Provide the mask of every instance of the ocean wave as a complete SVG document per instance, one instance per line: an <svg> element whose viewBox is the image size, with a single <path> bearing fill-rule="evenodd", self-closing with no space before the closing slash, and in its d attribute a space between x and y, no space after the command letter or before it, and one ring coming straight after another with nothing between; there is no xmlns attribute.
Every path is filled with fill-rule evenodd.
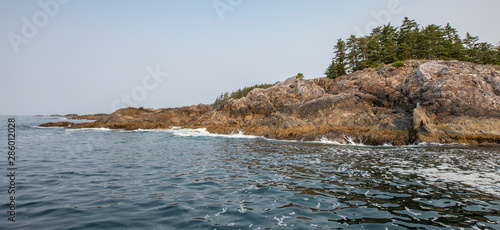
<svg viewBox="0 0 500 230"><path fill-rule="evenodd" d="M102 128L83 128L69 129L65 130L69 132L86 131L94 131L105 132L112 131L112 129L108 128L100 127Z"/></svg>
<svg viewBox="0 0 500 230"><path fill-rule="evenodd" d="M183 137L214 137L233 138L244 139L248 139L265 138L263 137L251 135L245 135L241 130L237 133L227 134L217 134L208 132L205 128L191 129L181 128L175 127L177 128L168 129L167 131L172 133L173 135Z"/></svg>
<svg viewBox="0 0 500 230"><path fill-rule="evenodd" d="M342 135L344 136L340 139L335 140L331 140L325 137L323 137L318 141L310 141L308 142L315 143L328 144L335 145L339 145L358 146L367 146L361 142L363 141L354 141L356 140L352 137L346 135Z"/></svg>
<svg viewBox="0 0 500 230"><path fill-rule="evenodd" d="M129 133L138 132L144 132L171 133L176 136L185 137L218 137L227 138L250 139L254 139L258 138L270 141L274 141L294 143L311 143L332 145L347 146L370 147L385 147L383 148L399 147L418 148L422 147L445 146L453 147L462 146L466 146L466 144L453 144L431 143L424 142L416 144L412 144L403 146L395 146L390 143L386 143L379 146L373 146L364 144L361 140L357 140L353 137L346 135L344 135L340 138L334 140L323 137L321 139L314 141L292 140L282 140L269 138L261 136L250 135L246 135L243 131L239 130L238 133L225 134L209 133L206 128L191 129L175 126L173 126L169 129L147 129L125 130L105 128L87 128L67 129L68 132L85 131L98 131L102 132L113 131ZM31 126L31 128L39 128L44 129L49 128L66 129L63 127L49 127Z"/></svg>
<svg viewBox="0 0 500 230"><path fill-rule="evenodd" d="M318 141L311 141L289 140L283 140L268 138L261 136L250 135L246 135L243 131L239 130L238 133L224 134L217 134L208 132L205 128L191 129L187 129L179 127L174 127L170 129L165 130L172 133L177 136L186 137L200 137L204 136L211 137L234 138L241 139L254 139L258 138L270 141L274 141L294 143L311 143L328 144L335 145L358 146L368 146L360 142L356 142L353 137L345 136L343 137L343 141L335 141L329 140L324 137Z"/></svg>
<svg viewBox="0 0 500 230"><path fill-rule="evenodd" d="M28 126L29 128L36 129L65 129L65 127L50 127L34 126Z"/></svg>

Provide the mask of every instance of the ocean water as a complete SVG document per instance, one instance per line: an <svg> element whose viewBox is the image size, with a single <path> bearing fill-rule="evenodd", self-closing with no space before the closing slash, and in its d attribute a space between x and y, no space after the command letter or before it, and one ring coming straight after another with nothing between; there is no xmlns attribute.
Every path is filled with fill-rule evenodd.
<svg viewBox="0 0 500 230"><path fill-rule="evenodd" d="M388 146L339 145L325 140L315 143L280 141L239 134L231 135L211 135L202 129L194 130L181 129L124 131L103 129L86 129L40 128L39 124L62 119L44 117L16 116L16 212L15 223L9 220L9 177L2 176L0 187L0 229L444 229L500 229L500 147L452 145L427 145L396 147ZM3 176L8 174L7 145L7 116L1 116L0 168Z"/></svg>

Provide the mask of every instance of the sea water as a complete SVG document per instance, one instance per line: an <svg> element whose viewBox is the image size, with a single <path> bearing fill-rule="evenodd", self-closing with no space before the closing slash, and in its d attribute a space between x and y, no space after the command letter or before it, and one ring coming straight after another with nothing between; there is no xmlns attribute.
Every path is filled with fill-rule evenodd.
<svg viewBox="0 0 500 230"><path fill-rule="evenodd" d="M101 129L39 128L42 123L64 120L61 118L16 116L16 132L15 223L9 220L9 204L12 194L8 194L9 177L2 176L0 187L0 229L414 229L500 229L500 147L431 144L399 147L387 146L374 147L353 143L342 145L324 140L313 143L272 140L243 134L223 135L210 134L203 129L193 130L178 128L167 130L144 130L128 131ZM9 174L7 147L7 116L1 116L0 169L5 176Z"/></svg>

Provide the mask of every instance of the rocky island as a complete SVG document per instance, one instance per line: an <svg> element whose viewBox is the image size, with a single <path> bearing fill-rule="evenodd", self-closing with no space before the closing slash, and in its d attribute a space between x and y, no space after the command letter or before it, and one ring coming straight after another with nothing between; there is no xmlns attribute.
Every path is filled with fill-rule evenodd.
<svg viewBox="0 0 500 230"><path fill-rule="evenodd" d="M113 129L163 129L179 126L186 128L206 128L209 132L225 134L241 131L246 134L284 140L294 140L311 141L325 139L342 143L354 142L375 145L389 144L396 145L405 145L425 142L434 143L500 144L500 66L476 64L462 61L412 61L407 61L401 66L386 65L375 68L369 68L341 76L335 79L321 78L308 80L292 77L267 89L254 89L246 97L229 100L216 108L209 105L196 105L177 108L159 109L129 108L120 109L109 115L87 116L97 121L85 123L59 122L43 124L44 127L89 128L103 127ZM80 116L71 116L76 120Z"/></svg>

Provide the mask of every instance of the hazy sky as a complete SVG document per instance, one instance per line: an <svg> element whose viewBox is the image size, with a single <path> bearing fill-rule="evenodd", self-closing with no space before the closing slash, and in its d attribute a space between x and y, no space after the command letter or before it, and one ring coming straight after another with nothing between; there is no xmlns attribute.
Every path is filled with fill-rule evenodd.
<svg viewBox="0 0 500 230"><path fill-rule="evenodd" d="M271 83L284 80L301 72L308 78L322 77L332 57L333 46L338 38L346 38L351 34L361 35L376 25L389 22L399 27L405 15L422 25L434 24L445 25L448 21L463 35L467 32L495 45L500 41L500 13L500 0L463 1L453 0L430 1L390 0L377 1L371 0L346 1L328 0L174 0L169 1L151 0L78 0L44 0L34 1L0 0L0 115L89 113L110 112L114 109L131 105L157 108L172 107L202 103L212 103L220 93L260 83Z"/></svg>

